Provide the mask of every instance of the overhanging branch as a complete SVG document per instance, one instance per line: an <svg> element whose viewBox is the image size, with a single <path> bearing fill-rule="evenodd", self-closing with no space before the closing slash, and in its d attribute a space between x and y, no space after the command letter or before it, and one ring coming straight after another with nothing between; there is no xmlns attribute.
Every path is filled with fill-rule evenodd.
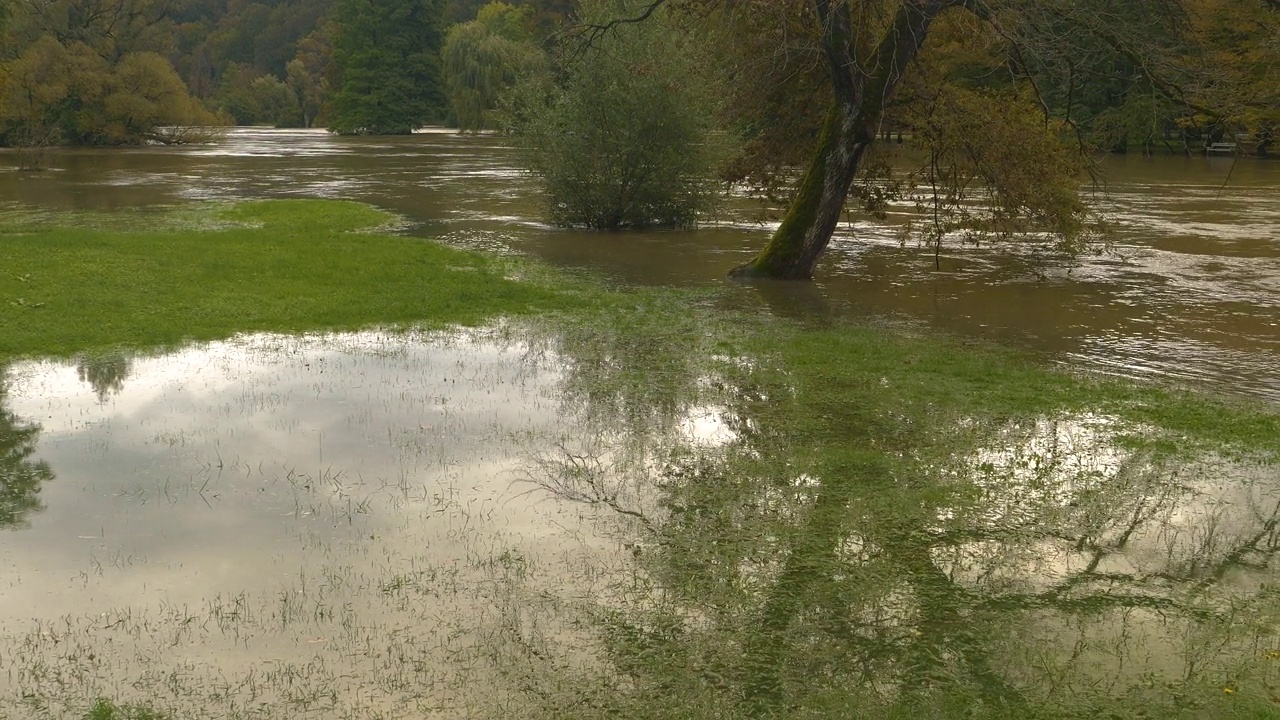
<svg viewBox="0 0 1280 720"><path fill-rule="evenodd" d="M606 33L614 30L622 25L640 23L649 19L661 6L665 4L667 0L651 0L636 15L629 17L616 18L604 23L582 23L570 28L569 32L586 35L582 48L588 47Z"/></svg>

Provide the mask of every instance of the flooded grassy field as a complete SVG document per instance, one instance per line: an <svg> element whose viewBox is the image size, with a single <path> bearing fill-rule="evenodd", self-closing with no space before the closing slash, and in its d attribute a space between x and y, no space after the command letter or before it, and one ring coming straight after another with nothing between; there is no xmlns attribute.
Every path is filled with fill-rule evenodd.
<svg viewBox="0 0 1280 720"><path fill-rule="evenodd" d="M4 657L9 712L71 718L87 697L127 697L181 710L178 717L456 717L462 698L453 655L466 647L457 635L492 612L489 588L506 572L523 571L534 558L558 584L573 579L569 563L585 549L563 532L581 521L553 505L523 499L517 481L530 456L567 430L554 392L560 370L508 329L394 336L374 333L302 337L253 335L157 357L119 355L71 365L50 362L22 363L9 369L5 439L39 424L38 460L5 458L6 496L30 495L6 520L12 527L4 538Z"/></svg>
<svg viewBox="0 0 1280 720"><path fill-rule="evenodd" d="M1056 717L1141 717L1153 707L1172 717L1262 717L1280 686L1279 598L1273 591L1280 505L1273 445L1280 418L1179 395L1049 373L1012 356L859 330L724 329L658 306L620 312L584 327L508 323L462 332L244 336L168 354L17 363L8 369L5 426L4 618L0 622L4 712L10 717L77 717L95 696L142 703L173 718L420 717Z"/></svg>
<svg viewBox="0 0 1280 720"><path fill-rule="evenodd" d="M915 212L911 201L895 204L884 222L860 218L839 229L814 283L803 288L740 288L729 304L782 314L861 319L894 318L960 336L989 339L1045 353L1051 360L1126 376L1188 383L1280 402L1280 168L1280 163L1232 157L1106 157L1096 201L1116 229L1108 253L1086 257L1076 268L1041 268L1000 248L944 248L939 272L931 249L899 242L900 225ZM314 197L358 199L400 214L415 226L409 232L464 247L525 254L565 267L586 268L624 284L725 287L725 272L757 252L774 226L757 202L745 198L729 203L710 226L687 232L628 234L614 238L550 228L542 222L541 198L501 138L433 131L403 138L339 138L322 131L238 129L216 146L61 151L43 174L0 170L0 203L52 210L110 210L258 197Z"/></svg>
<svg viewBox="0 0 1280 720"><path fill-rule="evenodd" d="M82 718L99 698L165 718L1097 718L1259 718L1280 715L1280 421L1273 400L1267 260L1239 288L1204 290L1239 307L1202 355L1144 349L1133 319L1200 302L1172 290L1100 323L1068 313L1032 356L910 325L867 323L833 288L856 277L838 248L833 271L812 295L785 289L601 289L549 270L509 297L541 312L514 314L500 305L440 309L426 329L407 325L340 332L252 332L158 351L146 343L7 359L0 395L0 718ZM555 259L549 244L581 245L502 209L532 205L514 180L503 201L501 171L459 139L454 166L473 167L483 193L419 222L413 232ZM74 169L2 186L10 199L44 182L64 188L24 207L46 226L105 222L94 213L167 199L137 167L85 177L78 202ZM1120 298L1116 260L1099 260L1043 286L1012 280L993 292L1077 293L1092 283ZM1055 363L1107 370L1107 356L1128 375L1175 377L1214 389L1212 397L1090 373L1054 371ZM662 281L687 285L739 254L712 240ZM326 193L325 188L246 171L225 194ZM240 231L192 219L219 217L181 205L156 211L145 226L199 227L212 240ZM961 283L958 299L1007 267L968 274L956 264L925 284ZM633 253L676 256L693 234L638 238ZM503 266L467 272L476 295L518 280ZM909 249L881 242L856 261L916 263ZM643 281L651 269L611 270L602 259L574 259L616 280ZM1181 349L1196 332L1192 312L1161 329ZM1268 229L1239 230L1238 251L1265 255ZM1115 354L1080 349L1108 323L1118 335ZM182 183L191 199L217 195L195 167ZM429 192L421 179L380 204L393 207ZM434 281L467 264L454 257L422 271ZM1235 351L1246 358L1236 377L1213 368ZM761 231L731 223L712 234L724 240ZM331 195L360 194L358 181L333 179ZM904 271L902 297L916 297L925 282ZM264 162L307 161L307 144ZM104 176L134 200L114 202ZM120 242L143 238L122 219ZM145 152L131 163L177 162ZM960 336L965 325L931 320Z"/></svg>

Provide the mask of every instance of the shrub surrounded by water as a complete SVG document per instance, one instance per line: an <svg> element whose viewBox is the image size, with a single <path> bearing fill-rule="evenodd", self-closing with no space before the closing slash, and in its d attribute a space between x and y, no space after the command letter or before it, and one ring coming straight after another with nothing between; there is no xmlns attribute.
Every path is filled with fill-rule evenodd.
<svg viewBox="0 0 1280 720"><path fill-rule="evenodd" d="M717 88L700 69L696 50L660 15L647 22L620 25L586 38L573 37L562 51L562 67L558 78L545 75L528 79L507 100L507 128L519 139L527 166L543 183L551 220L558 225L610 230L649 226L686 228L712 207L722 189L717 176L732 151L732 139L716 129ZM636 8L616 0L598 0L583 7L586 21L602 23Z"/></svg>

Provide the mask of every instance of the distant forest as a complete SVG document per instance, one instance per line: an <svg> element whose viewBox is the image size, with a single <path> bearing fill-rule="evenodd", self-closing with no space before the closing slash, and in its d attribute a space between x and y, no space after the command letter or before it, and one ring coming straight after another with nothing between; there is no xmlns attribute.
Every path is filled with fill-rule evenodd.
<svg viewBox="0 0 1280 720"><path fill-rule="evenodd" d="M416 99L415 118L439 123L450 119L439 70L439 53L448 27L473 20L485 0L243 0L0 0L0 145L37 146L62 143L110 145L182 139L162 136L162 127L214 124L267 125L286 127L331 127L329 114L339 72L334 58L343 52L342 14L364 22L365 37L347 37L348 53L374 55L372 65L403 65L405 46L394 56L388 51L410 30L417 36L400 40L424 56L416 75L407 75L405 82L435 84ZM545 41L572 12L574 0L511 0L521 11L529 36ZM358 76L362 57L347 57ZM361 131L401 129L360 126Z"/></svg>
<svg viewBox="0 0 1280 720"><path fill-rule="evenodd" d="M121 145L198 140L207 125L321 126L342 134L397 134L440 122L468 131L492 129L512 120L512 99L548 98L583 47L559 32L583 3L569 0L0 0L0 146L43 148L55 145ZM921 53L902 96L883 108L882 130L927 129L922 110L946 108L941 87L1005 99L1064 125L1059 132L1097 150L1202 150L1209 142L1264 155L1280 129L1280 0L993 0L974 7L995 8L985 20L959 12L944 16ZM725 127L747 135L757 165L792 164L795 158L764 151L811 147L831 98L816 7L858 8L870 39L899 3L875 1L811 4L810 0L674 0L663 7L682 41L697 50L698 80L715 89ZM608 0L607 13L635 13L664 3L648 0ZM628 72L644 74L668 46L628 59ZM856 57L868 48L848 47Z"/></svg>
<svg viewBox="0 0 1280 720"><path fill-rule="evenodd" d="M332 84L334 43L337 27L332 20L340 0L190 0L172 13L172 37L169 57L193 95L238 124L270 124L282 126L326 125L322 112L327 105L326 92ZM536 29L548 37L571 12L575 0L511 0L511 5L528 6ZM472 20L487 0L425 0L425 6L440 5L441 32L449 26ZM435 109L442 115L447 111L443 105Z"/></svg>

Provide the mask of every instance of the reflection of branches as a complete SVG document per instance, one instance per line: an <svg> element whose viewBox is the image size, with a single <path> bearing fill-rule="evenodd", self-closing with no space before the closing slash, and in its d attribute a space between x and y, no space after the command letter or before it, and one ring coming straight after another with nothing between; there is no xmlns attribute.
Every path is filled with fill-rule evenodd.
<svg viewBox="0 0 1280 720"><path fill-rule="evenodd" d="M80 357L77 362L77 374L80 380L89 384L97 395L100 402L105 402L110 395L121 392L123 384L132 370L132 358L123 352L94 357Z"/></svg>
<svg viewBox="0 0 1280 720"><path fill-rule="evenodd" d="M44 509L39 498L41 484L53 478L52 471L47 463L31 459L35 452L40 426L23 423L4 407L5 394L3 368L0 368L0 527L22 525L30 514Z"/></svg>
<svg viewBox="0 0 1280 720"><path fill-rule="evenodd" d="M635 557L644 572L627 572L606 602L618 616L604 625L609 656L628 684L607 689L642 702L657 695L708 700L725 716L775 717L796 709L830 708L828 698L867 704L871 716L886 706L931 708L934 699L964 697L1018 717L1046 691L1055 699L1076 691L1083 676L1095 697L1132 679L1114 671L1148 643L1185 642L1195 633L1207 634L1191 685L1240 645L1232 610L1246 604L1207 591L1229 572L1277 551L1280 503L1257 504L1271 515L1237 518L1225 493L1203 490L1211 474L1202 464L1176 465L1154 445L1118 445L1119 421L1093 416L1067 416L1007 424L979 418L946 438L903 430L914 417L890 422L878 399L750 366L735 370L667 360L669 391L655 392L635 362L644 346L613 343L580 346L576 398L604 415L649 420L654 407L688 408L683 399L713 378L736 438L713 452L681 447L673 434L646 433L639 453L628 447L628 428L652 428L650 422L590 424L599 435L583 444L563 441L537 465L532 482L562 498L605 508L648 532L652 550ZM1189 556L1205 559L1185 573L1177 567ZM1079 627L1079 639L1062 638L1063 627ZM669 333L687 351L701 346ZM1035 654L1048 669L1019 661ZM1192 647L1175 656L1189 667ZM1025 642L1036 634L1054 638L1046 643ZM1191 527L1194 541L1178 535Z"/></svg>
<svg viewBox="0 0 1280 720"><path fill-rule="evenodd" d="M562 442L557 444L558 456L537 460L538 472L529 475L528 480L561 499L582 504L607 507L620 515L637 519L649 530L654 530L654 524L644 512L624 505L627 473L608 460L605 452L573 452Z"/></svg>
<svg viewBox="0 0 1280 720"><path fill-rule="evenodd" d="M1205 621L1217 615L1198 598L1234 568L1267 565L1256 556L1280 552L1276 539L1280 521L1280 501L1256 519L1261 526L1245 535L1225 531L1231 522L1224 505L1206 516L1195 510L1205 504L1203 491L1178 481L1179 473L1138 452L1118 461L1108 473L1083 464L1070 468L1054 457L1061 451L1107 456L1108 448L1095 442L1082 447L1058 448L1059 429L1049 428L1049 440L1026 461L1016 452L1008 451L1009 476L992 475L990 462L982 485L992 488L983 500L994 500L1010 507L1021 505L1015 524L989 522L985 513L978 512L979 521L933 534L935 552L952 549L951 573L968 572L971 587L988 587L997 572L1019 571L1015 562L1019 556L1043 559L1043 541L1056 541L1080 556L1083 566L1041 592L1001 592L981 605L993 609L1050 609L1067 613L1093 613L1120 608L1143 609ZM1199 538L1192 544L1180 543L1178 526L1190 523ZM1165 562L1155 567L1143 567L1144 552L1163 554ZM1119 556L1134 569L1127 571L1101 570ZM1029 448L1040 442L1034 434L1023 439ZM980 559L973 549L996 547ZM1187 560L1178 560L1179 551L1188 553ZM1010 513L998 513L996 519L1007 519ZM1026 573L1024 581L1031 584L1035 579Z"/></svg>
<svg viewBox="0 0 1280 720"><path fill-rule="evenodd" d="M979 607L986 609L1015 610L1051 609L1066 613L1099 614L1114 609L1141 609L1150 610L1163 615L1170 612L1203 620L1213 620L1220 616L1210 608L1196 606L1168 597L1132 593L1114 594L1110 586L1103 593L1073 596L1056 589L1033 595L1003 595L987 599L979 603ZM1135 585L1135 578L1129 575L1111 574L1092 574L1082 579L1108 579L1117 584Z"/></svg>
<svg viewBox="0 0 1280 720"><path fill-rule="evenodd" d="M1276 534L1277 528L1280 523L1280 503L1277 503L1271 518L1264 522L1262 527L1249 539L1224 556L1221 561L1194 586L1193 590L1198 592L1206 589L1223 578L1231 568L1251 566L1261 568L1267 567L1267 562L1249 563L1244 559L1251 554L1263 553L1259 546L1265 540L1269 542L1264 555L1273 555L1280 551Z"/></svg>
<svg viewBox="0 0 1280 720"><path fill-rule="evenodd" d="M580 411L593 427L635 440L636 445L650 444L676 427L697 397L708 353L706 335L695 321L672 326L671 316L655 317L646 312L602 319L590 327L574 326L564 328L555 348L561 360L564 378L559 392L566 411Z"/></svg>

